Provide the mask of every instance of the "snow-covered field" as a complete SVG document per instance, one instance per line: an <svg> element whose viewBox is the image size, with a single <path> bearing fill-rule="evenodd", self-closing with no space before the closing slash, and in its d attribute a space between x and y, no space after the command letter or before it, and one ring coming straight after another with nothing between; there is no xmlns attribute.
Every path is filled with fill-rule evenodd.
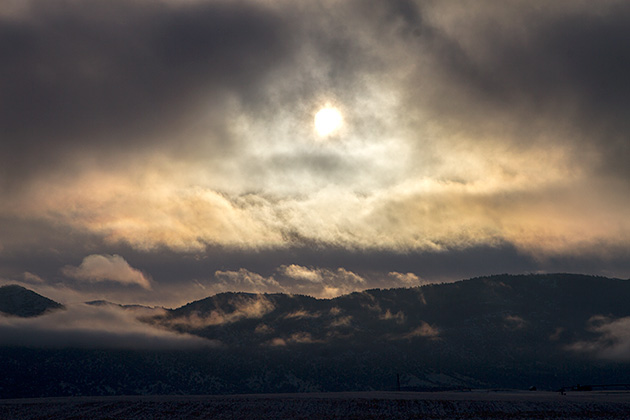
<svg viewBox="0 0 630 420"><path fill-rule="evenodd" d="M260 395L216 396L140 396L118 397L78 397L11 400L0 400L0 419L7 420L62 419L109 419L114 420L173 419L356 419L630 419L630 392L570 392L565 395L547 392L485 391L465 392L402 393L390 392Z"/></svg>

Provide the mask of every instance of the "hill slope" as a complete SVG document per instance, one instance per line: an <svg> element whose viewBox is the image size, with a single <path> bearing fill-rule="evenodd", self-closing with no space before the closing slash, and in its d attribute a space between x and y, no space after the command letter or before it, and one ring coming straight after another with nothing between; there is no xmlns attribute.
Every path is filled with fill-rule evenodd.
<svg viewBox="0 0 630 420"><path fill-rule="evenodd" d="M614 319L630 316L630 281L579 275L556 274L516 276L501 275L409 289L371 290L349 294L333 299L318 299L297 295L271 294L224 293L185 305L153 320L167 327L208 338L221 340L228 346L272 344L273 340L289 342L297 334L310 337L310 342L348 344L400 341L418 341L447 342L450 347L467 340L467 345L511 347L520 340L566 344L593 336L586 329L593 316L604 316Z"/></svg>
<svg viewBox="0 0 630 420"><path fill-rule="evenodd" d="M4 385L0 382L0 396L115 394L212 394L328 391L395 390L399 385L402 390L425 390L502 387L527 389L531 384L545 390L578 384L630 383L630 281L580 275L555 274L517 276L501 275L409 289L369 290L330 299L317 299L300 295L227 293L206 298L156 316L141 318L145 322L175 331L193 334L220 343L219 347L168 351L124 350L114 351L77 349L57 350L0 348L0 368L5 374ZM24 372L37 372L31 378Z"/></svg>
<svg viewBox="0 0 630 420"><path fill-rule="evenodd" d="M50 310L62 309L63 305L18 285L8 285L0 287L0 313L21 317L32 317L39 316Z"/></svg>
<svg viewBox="0 0 630 420"><path fill-rule="evenodd" d="M152 320L168 328L220 341L234 353L256 350L268 358L268 364L291 365L293 371L310 378L306 383L312 383L312 372L330 366L347 376L344 380L375 387L398 372L402 373L402 386L408 389L446 388L462 386L526 386L529 382L550 387L579 377L588 382L630 382L630 375L616 368L630 359L623 346L630 346L630 334L626 334L623 327L630 324L630 281L572 274L501 275L409 289L371 290L351 294L328 300L279 294L262 295L239 293L226 293L191 303ZM326 380L318 377L318 387ZM329 380L326 386L330 387L336 381ZM616 358L605 357L616 353Z"/></svg>

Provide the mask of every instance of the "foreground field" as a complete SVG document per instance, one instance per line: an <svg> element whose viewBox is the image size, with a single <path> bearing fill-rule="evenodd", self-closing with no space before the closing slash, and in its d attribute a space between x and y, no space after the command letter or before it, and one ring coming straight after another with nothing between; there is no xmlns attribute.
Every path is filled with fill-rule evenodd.
<svg viewBox="0 0 630 420"><path fill-rule="evenodd" d="M546 392L473 391L468 392L399 393L391 392L290 394L221 396L140 396L118 397L85 397L0 400L0 418L8 420L63 419L131 419L135 420L150 419L156 420L197 419L342 419L544 419L626 419L630 410L630 392L597 392L561 394Z"/></svg>

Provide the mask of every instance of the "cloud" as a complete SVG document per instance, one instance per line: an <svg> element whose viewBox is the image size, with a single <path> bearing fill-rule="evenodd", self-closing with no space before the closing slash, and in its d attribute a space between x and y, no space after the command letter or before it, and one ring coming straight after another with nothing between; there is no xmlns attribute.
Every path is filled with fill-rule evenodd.
<svg viewBox="0 0 630 420"><path fill-rule="evenodd" d="M71 183L37 187L26 196L2 203L6 218L37 220L40 225L61 225L67 229L103 238L109 245L128 244L137 250L156 251L165 246L179 252L200 252L211 245L254 250L318 245L353 250L372 250L404 252L450 251L472 247L513 245L523 252L538 256L579 255L598 254L609 258L624 251L630 227L625 218L626 199L618 193L622 187L609 181L589 179L585 175L565 177L551 161L542 165L516 177L491 173L483 180L465 183L437 181L426 178L420 181L412 179L392 188L366 195L350 194L341 187L329 187L305 198L289 196L282 198L257 194L231 195L218 193L209 188L177 186L191 182L187 175L167 177L167 173L139 174L132 183L123 175L96 173ZM9 236L5 248L26 233L17 231L18 236ZM573 234L578 227L583 231L581 235ZM554 180L540 178L543 173Z"/></svg>
<svg viewBox="0 0 630 420"><path fill-rule="evenodd" d="M245 319L259 319L271 312L276 308L273 302L263 295L235 295L229 297L231 310L227 311L220 309L216 309L212 310L208 313L200 313L196 311L182 316L170 317L164 317L157 322L170 327L197 328L202 328L210 326L230 324Z"/></svg>
<svg viewBox="0 0 630 420"><path fill-rule="evenodd" d="M383 313L379 314L379 319L382 320L388 321L392 320L399 324L404 324L406 320L406 317L404 313L405 312L399 311L394 314L388 309Z"/></svg>
<svg viewBox="0 0 630 420"><path fill-rule="evenodd" d="M84 348L117 349L181 349L200 348L218 345L215 342L186 334L179 334L152 326L138 320L138 316L147 315L146 310L135 311L118 307L114 305L104 305L100 306L81 304L66 305L66 310L58 311L34 318L25 319L8 317L0 317L0 332L3 346L22 346L42 348ZM154 315L161 310L153 310L149 312Z"/></svg>
<svg viewBox="0 0 630 420"><path fill-rule="evenodd" d="M242 268L237 271L216 271L214 277L217 282L213 284L213 290L218 293L232 291L236 291L258 293L276 293L283 292L284 288L272 277L264 277L256 273L251 272Z"/></svg>
<svg viewBox="0 0 630 420"><path fill-rule="evenodd" d="M351 326L353 317L351 316L342 316L336 318L330 322L329 326L332 328L346 328Z"/></svg>
<svg viewBox="0 0 630 420"><path fill-rule="evenodd" d="M323 274L321 270L315 270L304 267L297 265L293 264L288 266L283 266L278 269L280 273L292 278L298 280L306 281L312 283L321 283L324 281ZM329 274L327 271L325 274Z"/></svg>
<svg viewBox="0 0 630 420"><path fill-rule="evenodd" d="M223 109L231 93L245 99L252 99L266 73L283 61L283 57L290 52L291 37L284 35L287 24L273 9L252 1L225 2L221 1L186 2L102 1L80 4L65 0L42 1L30 0L17 15L0 15L1 60L11 65L3 66L0 87L2 112L0 126L6 135L0 147L5 188L34 176L80 169L83 158L105 165L150 149L190 156L204 146L197 136L180 136L181 131L195 127L208 134L228 133ZM227 138L211 134L213 151L230 149ZM167 140L170 136L179 138L177 149ZM208 106L208 112L200 114L197 106ZM117 153L123 147L126 156Z"/></svg>
<svg viewBox="0 0 630 420"><path fill-rule="evenodd" d="M322 268L311 268L292 264L277 267L272 275L264 276L243 268L236 271L220 270L216 271L212 279L204 284L204 290L214 293L220 293L230 291L238 291L256 293L279 293L302 294L322 298L330 298L353 292L357 290L366 288L367 283L364 278L353 272L340 267L334 270Z"/></svg>
<svg viewBox="0 0 630 420"><path fill-rule="evenodd" d="M311 333L303 332L298 332L284 338L278 337L272 339L265 343L264 344L268 346L275 347L283 347L288 345L301 344L305 344L322 343L325 341L312 338Z"/></svg>
<svg viewBox="0 0 630 420"><path fill-rule="evenodd" d="M102 1L30 0L0 5L0 62L7 63L0 70L0 254L4 278L33 272L48 282L58 282L58 268L86 255L135 254L163 268L166 254L174 262L167 275L141 265L165 284L182 284L220 271L260 273L260 278L245 273L220 275L214 290L290 291L328 297L365 287L348 273L364 278L367 287L406 286L405 271L427 280L427 270L442 278L488 273L489 267L503 271L574 270L626 276L630 226L628 123L630 57L623 41L628 37L630 7L625 1L585 2L480 2L465 6L450 2L378 2L322 0L301 4L285 0ZM323 143L313 131L313 115L329 102L344 115L344 133ZM381 264L378 282L360 270L359 258L367 265ZM246 262L219 263L226 256ZM356 259L352 267L341 256Z"/></svg>
<svg viewBox="0 0 630 420"><path fill-rule="evenodd" d="M24 281L28 283L41 284L45 283L44 279L37 275L29 272L24 272L22 276Z"/></svg>
<svg viewBox="0 0 630 420"><path fill-rule="evenodd" d="M619 318L615 319L601 315L597 315L590 318L587 325L587 330L599 335L596 339L588 341L579 341L572 344L566 348L573 351L592 354L600 358L625 362L630 360L630 317Z"/></svg>
<svg viewBox="0 0 630 420"><path fill-rule="evenodd" d="M319 268L310 268L292 264L287 266L280 266L277 270L278 275L285 279L287 283L292 285L292 290L296 293L306 294L326 298L330 298L349 293L365 287L366 281L360 276L343 268L338 268L334 270Z"/></svg>
<svg viewBox="0 0 630 420"><path fill-rule="evenodd" d="M151 284L144 274L138 270L133 268L120 255L90 255L85 257L79 267L65 266L62 270L63 274L67 276L81 281L94 282L111 281L120 283L126 285L137 285L147 289L151 289Z"/></svg>
<svg viewBox="0 0 630 420"><path fill-rule="evenodd" d="M412 339L418 337L422 337L432 339L439 339L440 332L438 328L431 325L421 320L421 325L408 333L404 334L398 338L408 339Z"/></svg>
<svg viewBox="0 0 630 420"><path fill-rule="evenodd" d="M314 313L301 309L296 311L289 313L284 316L284 319L312 319L321 317L322 314L316 312Z"/></svg>
<svg viewBox="0 0 630 420"><path fill-rule="evenodd" d="M504 317L504 325L507 329L512 330L520 330L525 328L528 326L528 322L521 317L520 316L512 315L508 315Z"/></svg>
<svg viewBox="0 0 630 420"><path fill-rule="evenodd" d="M410 272L406 273L391 272L388 273L388 277L394 280L392 286L393 287L415 287L420 285L423 281L415 274Z"/></svg>

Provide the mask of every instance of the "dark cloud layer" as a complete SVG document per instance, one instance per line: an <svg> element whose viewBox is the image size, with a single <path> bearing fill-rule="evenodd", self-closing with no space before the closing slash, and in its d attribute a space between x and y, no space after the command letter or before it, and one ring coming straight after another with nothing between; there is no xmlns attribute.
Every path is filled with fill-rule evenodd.
<svg viewBox="0 0 630 420"><path fill-rule="evenodd" d="M510 2L497 7L495 2L479 2L456 12L452 28L419 26L414 18L409 29L419 36L418 44L428 53L444 78L444 82L436 88L428 89L433 106L426 108L443 117L446 113L457 129L471 131L487 128L486 135L499 136L503 142L513 140L518 147L540 146L539 141L568 143L576 148L575 154L597 153L599 170L628 178L628 125L627 110L630 105L630 83L626 76L630 70L630 52L623 41L629 36L630 6L624 2L604 2L597 5L574 2ZM410 103L416 106L419 97L426 93L424 83L420 89L411 91ZM578 158L576 164L589 164Z"/></svg>
<svg viewBox="0 0 630 420"><path fill-rule="evenodd" d="M230 94L239 96L255 112L265 114L272 99L265 90L274 71L281 73L288 64L300 70L296 57L299 46L310 45L316 58L325 61L325 88L346 95L352 82L360 86L362 74L377 74L382 78L399 63L387 62L386 43L395 38L415 70L410 79L400 80L409 94L407 106L456 122L461 129L473 131L493 123L481 122L491 115L517 131L516 142L529 144L538 134L531 130L571 128L571 139L601 152L609 169L627 170L627 112L630 85L626 76L630 67L630 54L623 41L627 38L630 7L621 1L587 7L570 1L559 4L512 2L499 8L494 3L480 2L461 11L452 3L398 1L375 6L367 2L274 8L251 2L194 2L182 4L113 1L84 4L57 0L29 2L28 14L0 19L1 100L0 125L2 132L3 179L6 184L47 166L67 164L75 155L85 153L92 157L140 149L166 147L171 154L200 149L204 144L183 145L179 134L199 111L201 101L208 110L204 116L215 135L211 142L213 153L220 153L221 143L231 141L224 127L224 102ZM312 76L301 86L281 87L279 102L291 103L321 87ZM453 29L434 17L441 12L453 14ZM436 66L430 84L425 81L432 66ZM172 132L165 139L155 134L164 130ZM167 142L176 136L178 148Z"/></svg>
<svg viewBox="0 0 630 420"><path fill-rule="evenodd" d="M286 32L287 23L284 17L250 2L217 2L183 5L160 3L112 1L83 3L57 1L32 1L27 16L0 19L0 97L0 130L3 134L0 152L2 159L2 180L9 185L41 171L68 164L77 158L88 157L96 163L103 158L108 162L145 149L165 149L170 153L190 153L190 149L198 151L204 144L188 145L179 136L176 145L167 142L196 120L197 107L204 105L208 110L203 116L213 133L213 152L229 147L229 137L218 135L223 129L223 105L228 93L241 95L245 101L254 98L267 73L290 55L291 39ZM170 134L164 138L158 135L163 129Z"/></svg>

